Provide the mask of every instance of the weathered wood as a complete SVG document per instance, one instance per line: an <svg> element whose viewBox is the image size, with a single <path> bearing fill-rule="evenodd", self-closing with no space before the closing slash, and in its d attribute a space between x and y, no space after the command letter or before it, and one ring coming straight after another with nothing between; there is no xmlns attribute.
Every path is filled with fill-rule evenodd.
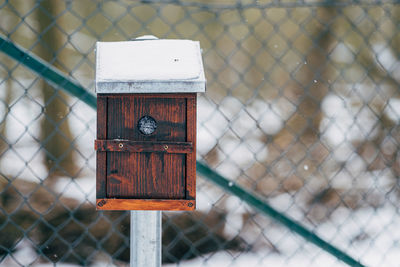
<svg viewBox="0 0 400 267"><path fill-rule="evenodd" d="M196 138L196 94L99 94L98 121L98 130L101 134L94 144L101 161L97 165L98 170L97 185L98 190L105 186L102 197L97 194L97 200L103 200L110 204L96 207L100 209L119 210L193 210L195 205L195 186L196 172L195 168L196 154L195 146ZM154 119L157 125L156 130L148 135L144 134L139 130L138 123L143 116L149 116ZM105 184L99 185L99 181Z"/></svg>
<svg viewBox="0 0 400 267"><path fill-rule="evenodd" d="M120 95L108 99L109 111L108 111L107 134L107 139L123 139L135 141L163 141L186 142L186 100L183 98L172 98L158 97L146 97L134 95ZM156 131L150 135L143 135L138 128L138 123L140 119L147 115L155 119L157 126Z"/></svg>
<svg viewBox="0 0 400 267"><path fill-rule="evenodd" d="M176 153L189 153L193 152L193 144L190 142L161 142L141 141L119 140L95 140L95 150L99 151L118 152L153 152Z"/></svg>
<svg viewBox="0 0 400 267"><path fill-rule="evenodd" d="M108 152L107 163L107 196L110 198L132 198L155 199L184 199L186 186L185 182L186 178L185 171L185 154L145 153L132 153Z"/></svg>
<svg viewBox="0 0 400 267"><path fill-rule="evenodd" d="M96 159L96 198L102 198L106 197L106 172L107 152L97 152ZM102 96L98 94L97 101L97 139L103 139L107 138L107 97Z"/></svg>
<svg viewBox="0 0 400 267"><path fill-rule="evenodd" d="M169 210L173 211L186 210L195 210L195 200L182 200L160 199L97 199L96 204L98 210Z"/></svg>
<svg viewBox="0 0 400 267"><path fill-rule="evenodd" d="M192 96L187 98L187 141L193 143L193 151L196 151L196 96L194 93ZM186 194L186 198L196 200L196 152L187 155L186 162L187 181L186 184L187 189Z"/></svg>

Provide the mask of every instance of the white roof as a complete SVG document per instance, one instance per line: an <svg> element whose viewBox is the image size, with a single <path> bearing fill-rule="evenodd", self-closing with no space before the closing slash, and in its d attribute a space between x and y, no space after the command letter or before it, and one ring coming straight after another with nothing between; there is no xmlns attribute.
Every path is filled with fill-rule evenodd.
<svg viewBox="0 0 400 267"><path fill-rule="evenodd" d="M205 92L205 79L199 42L188 40L139 39L133 41L115 42L97 42L96 49L96 93L166 93L189 92Z"/></svg>

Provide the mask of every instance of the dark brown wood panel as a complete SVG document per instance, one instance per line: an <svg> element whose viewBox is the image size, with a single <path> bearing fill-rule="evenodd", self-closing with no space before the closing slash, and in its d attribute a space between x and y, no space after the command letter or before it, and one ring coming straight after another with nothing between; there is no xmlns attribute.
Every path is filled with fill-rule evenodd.
<svg viewBox="0 0 400 267"><path fill-rule="evenodd" d="M190 94L108 94L98 95L98 122L96 148L97 152L97 184L96 188L97 208L107 210L195 210L196 185L196 93ZM145 115L153 117L157 124L157 129L150 135L143 135L138 128L138 121Z"/></svg>
<svg viewBox="0 0 400 267"><path fill-rule="evenodd" d="M193 153L187 154L186 161L186 174L187 178L186 199L191 199L196 200L196 99L196 94L193 94L191 97L187 98L187 142L191 142L193 145Z"/></svg>
<svg viewBox="0 0 400 267"><path fill-rule="evenodd" d="M150 153L143 152L139 153L107 152L107 197L112 198L154 199L184 199L186 188L185 180L186 154Z"/></svg>
<svg viewBox="0 0 400 267"><path fill-rule="evenodd" d="M169 141L182 142L186 141L186 100L183 98L142 97L137 95L120 95L119 97L115 96L108 99L108 106L113 108L109 110L108 114L107 133L107 139L123 139L139 141ZM154 133L150 135L141 134L138 128L138 122L142 117L147 115L155 119L157 127Z"/></svg>
<svg viewBox="0 0 400 267"><path fill-rule="evenodd" d="M106 152L97 152L96 157L96 198L102 198L106 197ZM105 139L107 136L107 98L98 94L97 101L97 139Z"/></svg>

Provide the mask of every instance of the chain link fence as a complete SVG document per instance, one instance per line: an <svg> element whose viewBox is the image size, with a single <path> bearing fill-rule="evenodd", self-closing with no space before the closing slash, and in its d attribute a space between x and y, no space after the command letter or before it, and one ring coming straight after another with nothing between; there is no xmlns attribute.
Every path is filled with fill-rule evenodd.
<svg viewBox="0 0 400 267"><path fill-rule="evenodd" d="M200 40L207 79L207 93L198 97L198 159L231 181L229 185L239 185L268 202L276 209L304 225L313 232L367 266L398 266L400 261L400 218L399 214L400 134L400 6L394 1L355 0L349 1L255 0L183 1L4 1L0 2L0 34L46 61L94 93L94 49L96 41L120 41L150 34L160 37ZM97 212L94 205L95 195L95 111L80 99L66 94L48 83L18 62L0 53L0 266L127 266L129 261L129 217L127 212ZM194 212L163 212L163 263L167 266L344 266L341 261L306 241L278 223L255 210L238 197L199 177L197 186L198 209Z"/></svg>

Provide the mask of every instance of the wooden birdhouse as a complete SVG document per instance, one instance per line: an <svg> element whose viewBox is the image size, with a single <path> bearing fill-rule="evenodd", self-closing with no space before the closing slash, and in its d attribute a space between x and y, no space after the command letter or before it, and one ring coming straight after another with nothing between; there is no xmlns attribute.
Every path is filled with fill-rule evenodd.
<svg viewBox="0 0 400 267"><path fill-rule="evenodd" d="M97 134L95 148L97 152L96 199L97 209L104 210L194 210L196 203L196 93L205 91L205 80L199 42L187 40L165 40L145 37L134 41L118 42L98 42L96 49Z"/></svg>

